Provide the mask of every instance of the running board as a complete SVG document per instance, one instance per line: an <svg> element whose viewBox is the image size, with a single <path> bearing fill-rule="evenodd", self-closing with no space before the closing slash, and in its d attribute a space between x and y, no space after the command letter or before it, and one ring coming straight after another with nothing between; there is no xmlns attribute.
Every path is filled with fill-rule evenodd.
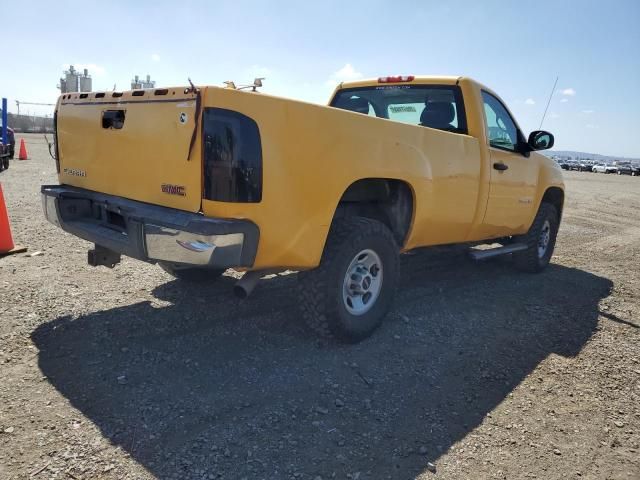
<svg viewBox="0 0 640 480"><path fill-rule="evenodd" d="M469 253L472 259L479 261L484 260L498 256L526 250L529 247L523 243L514 243L508 245L494 248L486 249L471 249Z"/></svg>

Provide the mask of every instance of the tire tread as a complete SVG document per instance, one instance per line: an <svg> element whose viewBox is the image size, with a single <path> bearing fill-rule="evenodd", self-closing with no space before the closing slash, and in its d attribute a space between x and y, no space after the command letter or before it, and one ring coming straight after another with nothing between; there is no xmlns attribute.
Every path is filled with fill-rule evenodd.
<svg viewBox="0 0 640 480"><path fill-rule="evenodd" d="M339 333L339 329L336 325L332 325L330 303L327 293L330 287L328 283L334 276L334 269L341 267L335 260L343 249L357 246L356 241L363 236L372 236L381 237L392 244L397 252L397 246L392 233L385 225L376 220L364 217L350 217L334 220L330 230L321 261L319 266L312 270L299 273L298 291L301 302L301 309L303 318L308 327L320 336L329 339L339 338L348 341L360 340L347 337ZM385 275L398 275L396 267L389 272L385 272ZM390 278L390 284L395 288L397 282Z"/></svg>
<svg viewBox="0 0 640 480"><path fill-rule="evenodd" d="M521 252L515 253L513 256L515 265L519 270L532 273L536 273L541 271L547 266L548 262L543 265L541 265L537 250L538 244L539 233L546 219L552 220L552 236L549 247L551 251L549 258L552 256L558 228L558 214L555 206L550 203L542 202L532 224L527 233L517 238L516 241L527 245L527 249Z"/></svg>

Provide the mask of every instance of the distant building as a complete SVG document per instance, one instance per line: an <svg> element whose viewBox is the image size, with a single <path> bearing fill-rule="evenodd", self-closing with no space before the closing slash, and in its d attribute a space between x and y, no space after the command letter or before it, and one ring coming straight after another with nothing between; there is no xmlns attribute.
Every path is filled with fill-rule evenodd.
<svg viewBox="0 0 640 480"><path fill-rule="evenodd" d="M84 69L83 75L79 77L79 82L80 92L91 92L92 90L92 80L90 76L88 74L88 70Z"/></svg>
<svg viewBox="0 0 640 480"><path fill-rule="evenodd" d="M70 65L69 70L63 72L65 77L60 78L60 83L58 87L61 91L61 93L82 92L88 92L92 91L92 80L88 72L88 69L84 69L82 73L78 72L73 65Z"/></svg>
<svg viewBox="0 0 640 480"><path fill-rule="evenodd" d="M146 75L146 80L140 79L138 75L135 75L134 79L131 82L131 90L142 89L148 89L155 88L156 82L151 80L150 75Z"/></svg>

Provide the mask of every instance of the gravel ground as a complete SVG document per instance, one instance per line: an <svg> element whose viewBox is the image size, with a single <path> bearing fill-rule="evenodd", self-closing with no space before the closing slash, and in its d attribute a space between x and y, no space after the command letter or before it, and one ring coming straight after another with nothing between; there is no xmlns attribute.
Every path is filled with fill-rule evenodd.
<svg viewBox="0 0 640 480"><path fill-rule="evenodd" d="M30 161L15 161L1 177L16 242L29 246L29 253L0 258L0 479L118 479L424 479L437 478L640 479L640 178L573 172L566 172L568 199L553 264L539 276L516 273L507 259L483 263L471 263L459 249L431 249L403 256L401 286L394 311L374 337L354 347L321 342L302 325L294 294L295 275L281 275L262 281L249 301L236 300L231 294L232 272L210 286L188 286L171 278L158 267L127 259L113 270L86 265L87 243L46 224L41 211L39 188L42 183L56 183L55 169L41 136L27 136Z"/></svg>

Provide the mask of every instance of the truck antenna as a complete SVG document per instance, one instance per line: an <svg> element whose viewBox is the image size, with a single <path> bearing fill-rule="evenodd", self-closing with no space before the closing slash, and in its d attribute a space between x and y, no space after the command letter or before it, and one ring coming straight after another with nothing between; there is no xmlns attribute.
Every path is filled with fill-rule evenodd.
<svg viewBox="0 0 640 480"><path fill-rule="evenodd" d="M552 89L546 106L541 120L539 130L542 128L542 125L545 118L551 100L557 84L559 77L557 76Z"/></svg>

